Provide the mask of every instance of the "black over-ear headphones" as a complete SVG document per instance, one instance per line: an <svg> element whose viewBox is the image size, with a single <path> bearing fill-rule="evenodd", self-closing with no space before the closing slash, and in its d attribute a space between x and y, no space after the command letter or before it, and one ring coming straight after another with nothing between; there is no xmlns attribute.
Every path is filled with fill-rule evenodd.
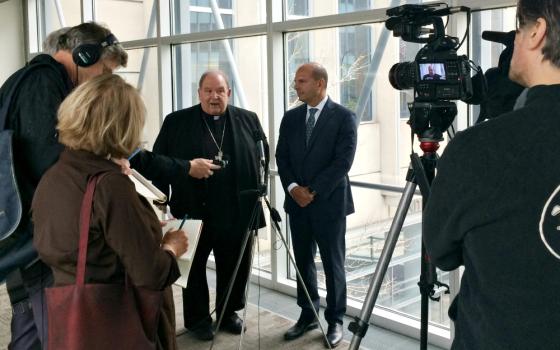
<svg viewBox="0 0 560 350"><path fill-rule="evenodd" d="M113 45L118 44L118 40L113 34L109 34L103 41L99 43L90 44L82 44L73 49L72 53L72 57L75 64L81 67L88 67L96 63L100 58L102 54L103 49L109 46Z"/></svg>

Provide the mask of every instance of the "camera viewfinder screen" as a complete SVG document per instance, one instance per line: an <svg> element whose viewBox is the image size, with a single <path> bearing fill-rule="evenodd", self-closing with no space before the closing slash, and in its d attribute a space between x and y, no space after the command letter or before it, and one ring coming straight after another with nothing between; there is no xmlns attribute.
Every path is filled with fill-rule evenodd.
<svg viewBox="0 0 560 350"><path fill-rule="evenodd" d="M434 80L445 80L446 78L445 66L444 63L420 63L419 66L421 80L425 81Z"/></svg>

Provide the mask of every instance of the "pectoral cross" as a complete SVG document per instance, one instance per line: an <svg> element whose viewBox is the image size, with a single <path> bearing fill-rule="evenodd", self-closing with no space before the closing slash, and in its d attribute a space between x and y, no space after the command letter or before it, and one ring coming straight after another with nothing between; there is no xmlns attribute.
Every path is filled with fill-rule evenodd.
<svg viewBox="0 0 560 350"><path fill-rule="evenodd" d="M223 158L223 152L221 151L219 151L217 156L215 156L215 159L221 162Z"/></svg>

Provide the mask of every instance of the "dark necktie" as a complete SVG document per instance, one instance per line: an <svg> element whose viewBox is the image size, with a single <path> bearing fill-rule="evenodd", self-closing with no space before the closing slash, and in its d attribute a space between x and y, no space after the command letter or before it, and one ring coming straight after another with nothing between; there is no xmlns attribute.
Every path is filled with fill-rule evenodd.
<svg viewBox="0 0 560 350"><path fill-rule="evenodd" d="M317 108L310 108L309 111L309 115L308 119L306 123L306 145L308 144L315 124L315 115L318 110Z"/></svg>

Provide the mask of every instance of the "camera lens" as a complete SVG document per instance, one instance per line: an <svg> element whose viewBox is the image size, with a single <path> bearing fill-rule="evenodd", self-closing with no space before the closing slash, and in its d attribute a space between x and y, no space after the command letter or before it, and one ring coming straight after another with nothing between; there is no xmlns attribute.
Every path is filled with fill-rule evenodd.
<svg viewBox="0 0 560 350"><path fill-rule="evenodd" d="M394 88L399 90L412 89L416 81L416 77L417 71L415 62L404 62L402 63L397 63L392 66L389 73L389 80L391 84Z"/></svg>

